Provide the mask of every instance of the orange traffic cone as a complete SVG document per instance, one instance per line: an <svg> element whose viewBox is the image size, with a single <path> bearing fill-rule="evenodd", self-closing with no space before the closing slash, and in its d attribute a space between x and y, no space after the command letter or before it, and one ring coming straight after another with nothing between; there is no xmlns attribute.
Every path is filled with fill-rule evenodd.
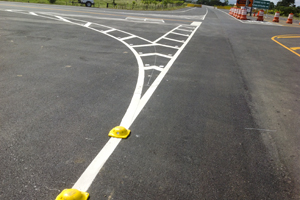
<svg viewBox="0 0 300 200"><path fill-rule="evenodd" d="M229 14L229 15L233 15L233 8L231 8Z"/></svg>
<svg viewBox="0 0 300 200"><path fill-rule="evenodd" d="M233 17L236 17L237 11L236 7L234 10Z"/></svg>
<svg viewBox="0 0 300 200"><path fill-rule="evenodd" d="M293 22L293 13L290 13L286 22L287 23L292 24Z"/></svg>
<svg viewBox="0 0 300 200"><path fill-rule="evenodd" d="M253 15L255 18L256 13L254 11Z"/></svg>
<svg viewBox="0 0 300 200"><path fill-rule="evenodd" d="M263 18L264 14L264 10L260 10L257 16L257 18L258 16L257 21L263 21L264 19Z"/></svg>
<svg viewBox="0 0 300 200"><path fill-rule="evenodd" d="M247 20L247 12L246 8L243 8L241 12L242 12L240 19L241 20Z"/></svg>
<svg viewBox="0 0 300 200"><path fill-rule="evenodd" d="M274 17L273 22L279 22L279 18L280 14L279 12L276 12Z"/></svg>
<svg viewBox="0 0 300 200"><path fill-rule="evenodd" d="M243 9L239 9L239 10L238 14L237 19L240 19L241 18L242 10Z"/></svg>

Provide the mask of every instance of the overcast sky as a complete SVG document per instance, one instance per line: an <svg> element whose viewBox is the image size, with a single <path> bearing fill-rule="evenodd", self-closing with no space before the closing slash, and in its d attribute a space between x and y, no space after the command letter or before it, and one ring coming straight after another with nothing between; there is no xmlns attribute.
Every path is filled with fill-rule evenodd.
<svg viewBox="0 0 300 200"><path fill-rule="evenodd" d="M300 6L300 0L295 0L295 4L296 6ZM236 0L229 0L229 3L232 4L236 3ZM274 2L275 6L277 4L278 0L270 0L272 2ZM223 0L221 0L221 1L222 1Z"/></svg>

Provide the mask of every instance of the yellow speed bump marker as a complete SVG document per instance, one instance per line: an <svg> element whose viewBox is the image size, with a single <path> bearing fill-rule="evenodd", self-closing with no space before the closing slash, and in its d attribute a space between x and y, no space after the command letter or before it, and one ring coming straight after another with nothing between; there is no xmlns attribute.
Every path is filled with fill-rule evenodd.
<svg viewBox="0 0 300 200"><path fill-rule="evenodd" d="M109 132L108 136L118 138L122 138L124 139L128 137L130 133L130 130L127 129L121 126L117 126L115 127Z"/></svg>
<svg viewBox="0 0 300 200"><path fill-rule="evenodd" d="M76 189L65 189L57 196L56 200L87 200L89 197L89 193L85 192L82 192Z"/></svg>

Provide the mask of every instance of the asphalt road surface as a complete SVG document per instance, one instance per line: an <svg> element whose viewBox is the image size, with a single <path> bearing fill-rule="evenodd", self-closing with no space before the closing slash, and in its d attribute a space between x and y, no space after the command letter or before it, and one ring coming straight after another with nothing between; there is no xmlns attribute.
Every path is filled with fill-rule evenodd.
<svg viewBox="0 0 300 200"><path fill-rule="evenodd" d="M0 199L29 200L53 200L65 188L75 188L89 193L91 200L166 199L300 199L300 127L300 26L280 26L269 22L239 21L230 16L226 12L208 7L183 9L175 11L133 11L7 2L0 2ZM131 130L130 137L122 140L108 137L108 132L119 124Z"/></svg>

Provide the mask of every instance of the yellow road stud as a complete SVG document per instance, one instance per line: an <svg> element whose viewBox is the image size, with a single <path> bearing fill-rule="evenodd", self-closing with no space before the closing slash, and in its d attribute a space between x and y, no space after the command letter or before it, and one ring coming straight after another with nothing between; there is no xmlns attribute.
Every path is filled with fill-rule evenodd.
<svg viewBox="0 0 300 200"><path fill-rule="evenodd" d="M82 192L76 189L65 189L57 196L56 200L87 200L89 197L89 193L85 192Z"/></svg>
<svg viewBox="0 0 300 200"><path fill-rule="evenodd" d="M118 138L122 138L124 139L128 137L130 133L130 130L127 129L121 126L117 126L115 127L109 132L108 136Z"/></svg>

